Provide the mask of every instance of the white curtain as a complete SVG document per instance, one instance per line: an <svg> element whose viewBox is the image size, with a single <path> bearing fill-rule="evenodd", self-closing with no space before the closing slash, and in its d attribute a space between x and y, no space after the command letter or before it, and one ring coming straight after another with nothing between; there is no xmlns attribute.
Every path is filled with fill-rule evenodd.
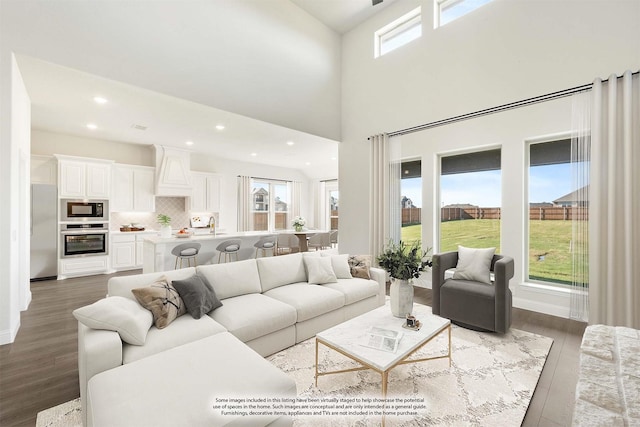
<svg viewBox="0 0 640 427"><path fill-rule="evenodd" d="M593 85L592 158L590 193L590 236L591 240L589 262L589 320L591 324L600 323L617 326L640 328L640 104L640 85L638 76L627 71L620 80L613 74L606 82L596 78Z"/></svg>
<svg viewBox="0 0 640 427"><path fill-rule="evenodd" d="M588 294L589 265L588 261L589 253L589 231L588 218L590 172L591 118L592 95L590 91L583 91L573 95L572 104L571 166L572 180L572 188L576 197L576 202L572 209L572 235L571 246L572 268L572 277L570 301L570 318L584 322L588 320L589 303Z"/></svg>
<svg viewBox="0 0 640 427"><path fill-rule="evenodd" d="M400 230L400 224L399 215L401 214L400 181L401 170L397 153L397 144L390 144L387 134L381 134L370 137L370 151L372 164L370 176L370 242L369 251L374 261L390 239L399 240ZM391 145L396 146L392 150Z"/></svg>
<svg viewBox="0 0 640 427"><path fill-rule="evenodd" d="M251 178L248 176L238 176L238 215L237 224L238 231L251 231Z"/></svg>

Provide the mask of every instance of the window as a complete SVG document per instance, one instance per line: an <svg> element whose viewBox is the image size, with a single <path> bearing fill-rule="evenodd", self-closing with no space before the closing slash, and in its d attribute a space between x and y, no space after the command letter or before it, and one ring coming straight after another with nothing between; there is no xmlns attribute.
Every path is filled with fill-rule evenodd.
<svg viewBox="0 0 640 427"><path fill-rule="evenodd" d="M490 2L492 0L437 0L434 4L436 9L434 13L434 28L437 28L446 24Z"/></svg>
<svg viewBox="0 0 640 427"><path fill-rule="evenodd" d="M456 251L458 245L477 248L496 247L496 253L500 253L501 177L501 149L441 157L440 194L441 211L440 213L439 252Z"/></svg>
<svg viewBox="0 0 640 427"><path fill-rule="evenodd" d="M401 240L405 242L422 241L422 236L421 216L422 200L422 192L421 161L419 160L402 162L401 169L401 210Z"/></svg>
<svg viewBox="0 0 640 427"><path fill-rule="evenodd" d="M422 36L421 11L421 7L417 8L375 32L374 37L374 44L375 48L374 55L376 58L402 46Z"/></svg>
<svg viewBox="0 0 640 427"><path fill-rule="evenodd" d="M282 181L272 181L268 180L252 179L252 230L257 231L261 231L280 230L288 228L291 193L291 183Z"/></svg>
<svg viewBox="0 0 640 427"><path fill-rule="evenodd" d="M330 190L329 193L329 214L330 230L338 230L339 206L339 190Z"/></svg>
<svg viewBox="0 0 640 427"><path fill-rule="evenodd" d="M528 280L556 284L570 284L574 278L573 248L581 248L585 246L573 241L572 230L574 221L588 221L588 207L578 202L576 196L579 188L574 188L571 161L571 139L529 144L529 159L528 198L529 204L528 227ZM589 278L576 278L586 284Z"/></svg>

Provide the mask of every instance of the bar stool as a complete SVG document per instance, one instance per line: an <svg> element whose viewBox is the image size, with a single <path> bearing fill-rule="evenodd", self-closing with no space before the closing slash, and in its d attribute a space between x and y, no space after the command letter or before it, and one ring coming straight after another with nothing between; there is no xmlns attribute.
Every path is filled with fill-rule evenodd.
<svg viewBox="0 0 640 427"><path fill-rule="evenodd" d="M271 251L273 257L275 256L276 244L277 236L267 236L262 238L255 243L254 246L256 249L255 259L258 257L258 252L262 250L262 256L264 257L267 251Z"/></svg>
<svg viewBox="0 0 640 427"><path fill-rule="evenodd" d="M183 268L183 260L187 260L187 267L191 267L191 260L193 260L194 266L197 266L197 256L201 247L201 243L187 243L178 245L172 249L171 253L176 256L176 259L174 269L178 269L178 262L180 266L179 268Z"/></svg>
<svg viewBox="0 0 640 427"><path fill-rule="evenodd" d="M225 255L224 262L228 262L233 261L232 255L236 254L236 262L238 259L238 253L240 249L241 243L241 239L232 239L221 242L216 248L219 252L218 263L221 263L221 258L223 254Z"/></svg>

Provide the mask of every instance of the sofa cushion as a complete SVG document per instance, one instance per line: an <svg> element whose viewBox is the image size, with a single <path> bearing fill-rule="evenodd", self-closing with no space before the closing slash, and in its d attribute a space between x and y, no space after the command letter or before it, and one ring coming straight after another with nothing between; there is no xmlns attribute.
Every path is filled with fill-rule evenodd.
<svg viewBox="0 0 640 427"><path fill-rule="evenodd" d="M88 382L87 393L89 405L89 425L102 426L254 426L277 425L278 415L253 416L245 417L240 413L236 415L221 415L220 410L214 410L215 398L242 397L287 397L291 399L296 397L296 385L294 379L274 366L229 333L222 333L174 348L165 352L97 374Z"/></svg>
<svg viewBox="0 0 640 427"><path fill-rule="evenodd" d="M222 301L225 299L241 295L261 292L260 279L255 259L246 260L219 264L198 266L196 269L198 275L204 277L213 288L218 298Z"/></svg>
<svg viewBox="0 0 640 427"><path fill-rule="evenodd" d="M133 289L132 292L140 304L145 308L151 311L154 320L154 324L157 328L161 329L166 327L178 317L186 313L186 307L178 292L172 285L170 280L165 276L146 287Z"/></svg>
<svg viewBox="0 0 640 427"><path fill-rule="evenodd" d="M249 294L223 300L223 306L208 314L211 318L222 325L241 341L246 342L293 325L296 321L296 312L294 308L277 300L273 299L261 294Z"/></svg>
<svg viewBox="0 0 640 427"><path fill-rule="evenodd" d="M175 280L171 283L178 292L183 300L187 310L194 319L198 319L213 310L222 306L213 289L210 284L205 281L207 280L197 275L195 275L190 278L185 280Z"/></svg>
<svg viewBox="0 0 640 427"><path fill-rule="evenodd" d="M190 316L181 316L171 323L169 327L162 329L151 327L148 332L146 341L144 346L138 346L123 344L122 354L123 364L129 363L167 350L175 347L226 331L224 327L212 319L208 316L204 316L198 320L194 319Z"/></svg>
<svg viewBox="0 0 640 427"><path fill-rule="evenodd" d="M144 308L136 302L124 297L115 296L102 299L90 305L79 308L73 311L73 316L80 322L91 329L108 330L118 332L122 340L127 343L135 345L144 345L148 331L153 323L153 317L150 311Z"/></svg>
<svg viewBox="0 0 640 427"><path fill-rule="evenodd" d="M458 259L456 269L453 275L453 279L476 281L488 284L491 284L490 273L492 260L494 256L496 248L468 248L458 245Z"/></svg>
<svg viewBox="0 0 640 427"><path fill-rule="evenodd" d="M117 276L109 279L107 293L108 296L122 296L137 301L131 291L133 289L147 286L164 276L171 280L179 280L186 279L194 275L196 271L194 267L190 267L177 270L125 276Z"/></svg>
<svg viewBox="0 0 640 427"><path fill-rule="evenodd" d="M350 279L338 279L336 283L329 283L322 286L341 292L345 295L345 305L348 305L358 301L366 299L373 296L377 296L379 288L379 284L375 281L358 278L354 278Z"/></svg>
<svg viewBox="0 0 640 427"><path fill-rule="evenodd" d="M318 284L333 283L338 282L332 266L330 257L308 257L303 259L307 271L308 281L309 284Z"/></svg>
<svg viewBox="0 0 640 427"><path fill-rule="evenodd" d="M304 266L302 253L293 254L274 257L266 257L257 259L258 270L263 293L277 287L293 283L306 282L307 278Z"/></svg>
<svg viewBox="0 0 640 427"><path fill-rule="evenodd" d="M351 268L349 264L349 258L350 258L348 254L337 255L329 253L322 253L322 257L330 257L331 259L332 267L335 274L338 279L349 279L353 277L351 273Z"/></svg>
<svg viewBox="0 0 640 427"><path fill-rule="evenodd" d="M352 277L357 278L370 279L371 255L351 255L348 259L350 270Z"/></svg>
<svg viewBox="0 0 640 427"><path fill-rule="evenodd" d="M297 313L297 322L301 322L321 315L343 307L345 304L345 297L343 293L329 288L324 285L310 285L307 283L298 283L279 287L269 290L263 294L267 296L283 302L295 308Z"/></svg>

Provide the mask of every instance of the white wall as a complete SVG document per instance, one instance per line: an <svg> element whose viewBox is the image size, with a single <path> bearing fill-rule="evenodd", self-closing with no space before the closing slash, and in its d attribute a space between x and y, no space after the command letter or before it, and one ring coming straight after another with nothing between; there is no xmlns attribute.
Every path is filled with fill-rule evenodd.
<svg viewBox="0 0 640 427"><path fill-rule="evenodd" d="M595 78L640 67L640 2L619 0L569 1L552 2L497 0L437 30L433 29L433 2L429 0L400 0L343 37L343 140L340 145L341 251L352 253L368 252L369 202L368 186L370 167L367 137L377 133L393 131L589 83ZM420 156L423 160L424 200L432 196L435 152L497 144L503 146L503 199L503 252L522 256L524 249L521 240L504 239L522 230L523 151L525 138L569 130L570 122L566 101L558 101L401 137L406 157ZM373 58L373 35L375 31L417 6L422 6L423 34L421 38L377 59ZM539 298L519 286L515 291L520 303L544 311L565 310L559 307L548 307L546 294ZM433 241L433 214L426 213L423 223L425 245ZM514 282L518 287L523 275L522 269Z"/></svg>
<svg viewBox="0 0 640 427"><path fill-rule="evenodd" d="M0 344L12 343L20 325L20 311L26 309L31 297L29 286L28 263L22 259L29 251L28 223L24 219L23 215L29 216L29 150L30 102L16 63L13 54L2 46L0 50L0 108L2 112L0 132L0 193L3 199L0 208Z"/></svg>

